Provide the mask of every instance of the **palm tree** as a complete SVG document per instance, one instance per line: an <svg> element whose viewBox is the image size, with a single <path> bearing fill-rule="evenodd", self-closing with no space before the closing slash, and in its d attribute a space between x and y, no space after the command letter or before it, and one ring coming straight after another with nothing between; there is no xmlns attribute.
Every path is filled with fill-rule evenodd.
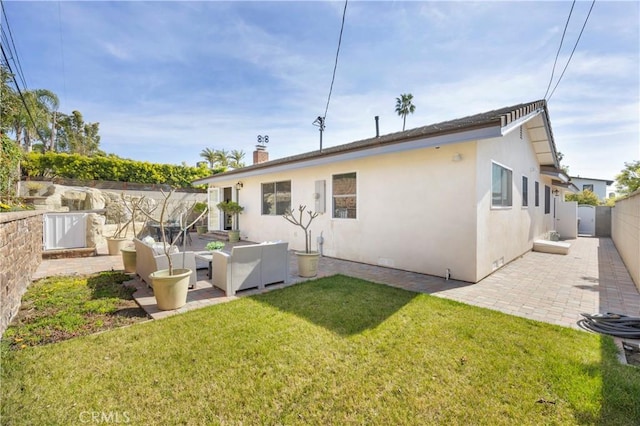
<svg viewBox="0 0 640 426"><path fill-rule="evenodd" d="M216 151L215 157L216 161L215 162L221 167L227 168L229 165L229 153L225 149L221 149Z"/></svg>
<svg viewBox="0 0 640 426"><path fill-rule="evenodd" d="M242 150L231 150L231 152L229 156L230 160L230 166L235 169L245 167L244 162L242 162L242 161L245 156L245 152Z"/></svg>
<svg viewBox="0 0 640 426"><path fill-rule="evenodd" d="M39 139L45 145L50 139L50 132L52 131L49 127L53 112L57 110L59 103L58 97L51 91L44 89L38 89L31 91L27 91L23 93L23 102L13 119L13 129L18 143L23 143L26 151L30 152L32 148L32 141Z"/></svg>
<svg viewBox="0 0 640 426"><path fill-rule="evenodd" d="M409 93L410 94L401 94L400 97L396 98L396 106L395 110L397 114L403 118L403 131L405 130L406 118L408 114L413 114L415 110L415 105L412 104L413 95Z"/></svg>
<svg viewBox="0 0 640 426"><path fill-rule="evenodd" d="M209 164L210 169L213 169L215 165L217 159L217 155L216 151L209 148L205 148L200 154L200 156L206 160Z"/></svg>

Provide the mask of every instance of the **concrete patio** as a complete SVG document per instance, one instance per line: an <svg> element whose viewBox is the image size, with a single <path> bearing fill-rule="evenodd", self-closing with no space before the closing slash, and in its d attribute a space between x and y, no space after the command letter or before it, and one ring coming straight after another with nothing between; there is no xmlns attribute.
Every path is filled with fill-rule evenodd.
<svg viewBox="0 0 640 426"><path fill-rule="evenodd" d="M579 328L577 322L581 317L580 313L613 312L633 316L640 316L640 294L631 279L611 239L582 237L569 241L572 245L570 253L566 256L533 252L529 252L478 283L474 284L438 277L323 257L319 264L319 277L343 274L416 292L425 293L503 312L509 314L568 327ZM137 278L130 283L138 288L134 297L151 318L156 319L258 293L260 289L239 292L237 296L226 297L222 291L212 287L207 277L207 269L198 269L197 287L189 292L187 305L175 311L159 311L151 290ZM100 247L98 257L48 260L43 261L33 279L60 274L83 274L109 270L123 270L121 256L107 256L105 248ZM271 291L306 280L298 277L295 255L290 251L290 283L269 286L265 291ZM186 250L200 251L212 237L192 235L192 243Z"/></svg>

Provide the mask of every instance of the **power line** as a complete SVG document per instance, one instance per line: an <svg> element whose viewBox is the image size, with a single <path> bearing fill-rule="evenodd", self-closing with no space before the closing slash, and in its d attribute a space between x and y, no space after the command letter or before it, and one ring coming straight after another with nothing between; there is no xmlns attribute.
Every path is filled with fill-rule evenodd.
<svg viewBox="0 0 640 426"><path fill-rule="evenodd" d="M560 43L554 62L551 75L547 89L543 98L546 99L548 93L552 83L554 75L557 62L563 43L569 23L575 4L575 0L574 0L571 7L563 32Z"/></svg>
<svg viewBox="0 0 640 426"><path fill-rule="evenodd" d="M344 26L348 0L345 0L345 4L344 6L341 27L339 37L338 45L336 54L334 66L332 79L330 89L323 119L326 120L326 116L327 114L335 78L338 61L342 38Z"/></svg>
<svg viewBox="0 0 640 426"><path fill-rule="evenodd" d="M324 115L322 116L318 116L312 124L319 127L320 135L320 151L322 151L322 143L323 133L325 126L326 118L330 101L336 73L338 61L342 38L344 27L347 5L349 0L345 0L345 3L343 11L342 20L338 43L333 72L330 88L326 105Z"/></svg>
<svg viewBox="0 0 640 426"><path fill-rule="evenodd" d="M563 77L570 63L585 28L588 21L591 13L595 4L595 0L593 0L590 8L575 44L564 68L557 82L548 98L545 100L549 101L553 95L555 91Z"/></svg>
<svg viewBox="0 0 640 426"><path fill-rule="evenodd" d="M15 75L13 71L6 55L4 47L0 44L0 49L6 63L8 69L11 74L13 80L19 95L30 119L38 135L42 141L46 140L40 132L40 130L37 125L32 115L28 105L20 88L16 79Z"/></svg>
<svg viewBox="0 0 640 426"><path fill-rule="evenodd" d="M64 51L63 34L62 29L61 6L60 1L58 1L58 14L59 22L60 44L60 50L62 67L63 89L63 95L66 99L67 86L66 88L66 79L65 64Z"/></svg>
<svg viewBox="0 0 640 426"><path fill-rule="evenodd" d="M9 34L10 41L12 42L10 47L8 43L9 42L3 30L4 38L7 40L7 48L14 54L9 56L11 56L16 66L16 70L26 91L28 87L26 81L19 59L17 49L15 45L12 33L4 6L4 1L0 0L0 4L4 18ZM11 50L12 45L13 49Z"/></svg>

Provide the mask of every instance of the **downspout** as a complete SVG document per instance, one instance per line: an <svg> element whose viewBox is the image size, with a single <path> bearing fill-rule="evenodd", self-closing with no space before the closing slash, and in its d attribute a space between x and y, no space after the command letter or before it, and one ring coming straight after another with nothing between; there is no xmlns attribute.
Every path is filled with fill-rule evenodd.
<svg viewBox="0 0 640 426"><path fill-rule="evenodd" d="M324 245L323 231L321 231L321 233L319 237L317 237L317 243L318 251L320 254L320 256L323 256L323 243Z"/></svg>

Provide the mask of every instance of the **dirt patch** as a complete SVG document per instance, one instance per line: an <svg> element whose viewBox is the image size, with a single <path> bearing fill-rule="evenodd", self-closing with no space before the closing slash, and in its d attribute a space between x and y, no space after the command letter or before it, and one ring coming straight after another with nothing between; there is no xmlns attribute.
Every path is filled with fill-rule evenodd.
<svg viewBox="0 0 640 426"><path fill-rule="evenodd" d="M640 367L640 343L632 344L627 343L623 341L623 346L626 359L628 364Z"/></svg>
<svg viewBox="0 0 640 426"><path fill-rule="evenodd" d="M34 282L23 297L19 312L5 332L1 342L13 349L17 350L32 346L45 345L95 333L102 332L148 320L147 314L135 301L132 296L136 289L128 286L129 276L119 272L104 272L98 274L83 276L70 276L50 277Z"/></svg>

